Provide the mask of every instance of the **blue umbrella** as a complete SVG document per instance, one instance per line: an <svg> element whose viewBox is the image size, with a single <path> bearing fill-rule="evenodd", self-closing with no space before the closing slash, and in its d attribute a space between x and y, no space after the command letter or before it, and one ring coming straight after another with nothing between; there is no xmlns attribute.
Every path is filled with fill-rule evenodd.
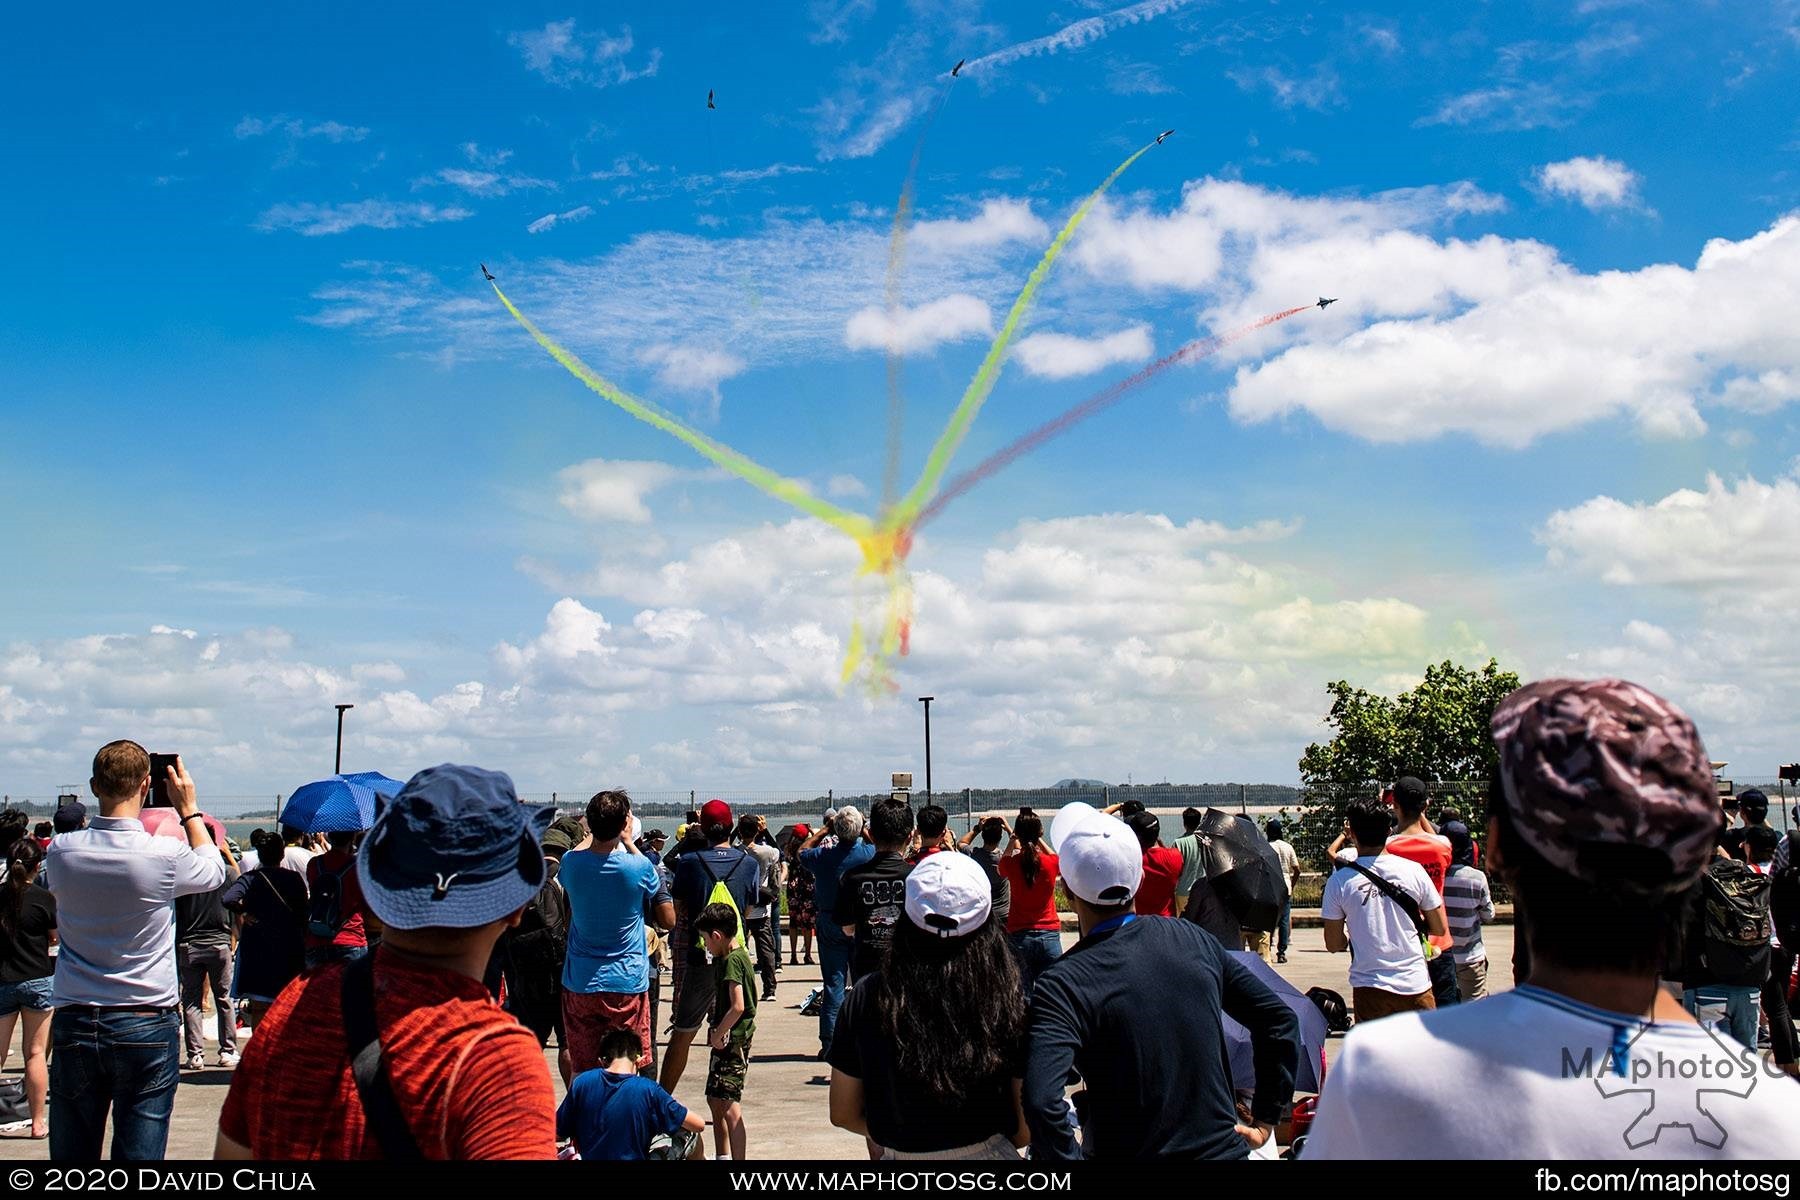
<svg viewBox="0 0 1800 1200"><path fill-rule="evenodd" d="M358 831L369 829L373 822L376 804L376 791L366 783L344 776L333 777L309 783L296 790L281 808L280 824L294 827L304 832Z"/></svg>
<svg viewBox="0 0 1800 1200"><path fill-rule="evenodd" d="M404 787L404 783L377 772L346 773L341 777L352 782L361 784L383 797L391 798L399 793Z"/></svg>
<svg viewBox="0 0 1800 1200"><path fill-rule="evenodd" d="M1298 1092L1319 1092L1322 1077L1323 1052L1329 1031L1324 1017L1310 999L1252 951L1230 951L1231 956L1252 970L1296 1015L1299 1021L1300 1057L1293 1084ZM1254 1090L1255 1077L1251 1037L1248 1030L1228 1015L1222 1014L1227 1053L1234 1087L1244 1091Z"/></svg>

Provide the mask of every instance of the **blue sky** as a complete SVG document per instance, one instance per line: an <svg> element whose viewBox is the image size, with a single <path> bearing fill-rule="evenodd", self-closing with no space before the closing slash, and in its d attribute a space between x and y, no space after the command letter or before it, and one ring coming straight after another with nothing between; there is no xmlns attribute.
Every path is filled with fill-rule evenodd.
<svg viewBox="0 0 1800 1200"><path fill-rule="evenodd" d="M1625 672L1694 710L1714 752L1762 775L1794 754L1790 697L1800 669L1786 626L1800 587L1800 344L1790 332L1800 293L1800 4L1427 5L851 3L698 20L678 6L215 10L176 27L121 11L74 28L48 12L18 18L23 55L0 86L16 183L0 194L14 287L0 302L0 484L11 570L0 596L0 772L13 795L80 778L94 745L125 734L186 751L225 794L285 791L327 766L334 699L354 701L348 758L399 774L446 757L509 768L527 788L860 788L917 759L917 707L836 689L856 558L849 542L715 472L581 388L516 329L479 279L484 260L523 309L593 365L731 445L856 507L872 507L884 467L885 339L901 339L910 478L1050 234L1115 163L1166 127L1178 131L1124 176L1061 261L958 461L960 467L1184 340L1325 294L1344 297L1195 368L1180 368L951 505L914 552L920 614L901 695L936 693L937 772L960 786L1083 777L1292 780L1329 677L1399 688L1433 658L1496 655L1530 674ZM889 222L914 149L921 155L900 315L882 311Z"/></svg>

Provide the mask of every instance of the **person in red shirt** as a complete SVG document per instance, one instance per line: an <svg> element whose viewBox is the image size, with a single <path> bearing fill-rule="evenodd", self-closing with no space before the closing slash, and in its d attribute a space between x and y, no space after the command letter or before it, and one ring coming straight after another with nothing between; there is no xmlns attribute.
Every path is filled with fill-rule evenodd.
<svg viewBox="0 0 1800 1200"><path fill-rule="evenodd" d="M1141 916L1175 916L1175 893L1184 862L1179 849L1160 845L1160 822L1154 813L1139 808L1124 818L1126 824L1132 828L1143 852L1143 877L1134 901L1134 911Z"/></svg>
<svg viewBox="0 0 1800 1200"><path fill-rule="evenodd" d="M948 814L945 809L934 804L928 804L918 809L915 827L917 838L917 848L906 860L913 865L936 853L954 849L954 842L947 834Z"/></svg>
<svg viewBox="0 0 1800 1200"><path fill-rule="evenodd" d="M544 884L546 873L539 842L555 811L522 806L507 775L445 764L421 772L381 808L357 856L356 870L368 908L385 929L375 954L325 967L288 985L259 1025L231 1084L220 1118L215 1157L222 1159L345 1160L400 1157L411 1151L433 1160L555 1159L555 1101L549 1072L535 1037L493 1001L481 980L495 944ZM380 1050L376 1070L360 1084L352 1072L348 1028L366 1027ZM369 1114L393 1113L392 1124Z"/></svg>
<svg viewBox="0 0 1800 1200"><path fill-rule="evenodd" d="M1007 940L1018 957L1024 989L1029 996L1037 976L1061 955L1061 921L1055 901L1059 865L1057 856L1042 847L1044 832L1041 818L1023 809L997 869L1010 885L1011 904L1007 917Z"/></svg>
<svg viewBox="0 0 1800 1200"><path fill-rule="evenodd" d="M360 831L328 833L328 850L308 861L306 872L307 889L310 896L307 931L305 937L305 967L310 971L327 964L357 957L367 952L365 904L355 868L355 850Z"/></svg>
<svg viewBox="0 0 1800 1200"><path fill-rule="evenodd" d="M1448 838L1438 834L1424 814L1429 790L1420 778L1408 776L1398 779L1387 796L1396 813L1398 824L1386 843L1387 852L1414 862L1424 869L1441 899L1446 875L1452 863L1452 850ZM1447 935L1432 935L1430 940L1439 953L1427 961L1435 1002L1439 1008L1459 1002L1460 996L1451 949L1453 940Z"/></svg>

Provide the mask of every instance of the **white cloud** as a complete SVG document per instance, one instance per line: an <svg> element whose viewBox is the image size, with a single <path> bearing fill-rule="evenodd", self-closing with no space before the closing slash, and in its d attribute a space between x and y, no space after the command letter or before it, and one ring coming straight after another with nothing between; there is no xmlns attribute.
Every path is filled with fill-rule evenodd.
<svg viewBox="0 0 1800 1200"><path fill-rule="evenodd" d="M310 121L284 116L266 117L244 116L233 129L236 138L243 140L266 136L280 136L292 140L319 139L333 143L360 142L368 136L370 130L365 127L346 125L336 121Z"/></svg>
<svg viewBox="0 0 1800 1200"><path fill-rule="evenodd" d="M540 30L519 31L508 35L508 43L520 51L527 68L551 82L565 87L580 84L600 88L627 83L639 78L654 76L660 68L661 49L652 49L637 67L630 66L626 60L636 46L629 26L622 26L617 34L598 33L582 34L577 32L575 19L549 22Z"/></svg>
<svg viewBox="0 0 1800 1200"><path fill-rule="evenodd" d="M977 216L963 220L945 219L916 222L909 233L912 246L927 250L948 253L995 247L1018 241L1037 243L1046 241L1050 234L1048 226L1033 213L1027 201L1011 199L992 199L984 201Z"/></svg>
<svg viewBox="0 0 1800 1200"><path fill-rule="evenodd" d="M497 197L521 190L546 189L555 190L557 186L553 181L528 176L503 174L489 170L474 170L463 168L443 168L427 179L420 181L414 186L447 185L480 197Z"/></svg>
<svg viewBox="0 0 1800 1200"><path fill-rule="evenodd" d="M1340 82L1336 71L1323 63L1305 77L1294 75L1274 66L1232 68L1225 73L1243 92L1267 91L1274 102L1282 109L1307 108L1321 113L1343 103Z"/></svg>
<svg viewBox="0 0 1800 1200"><path fill-rule="evenodd" d="M1028 374L1048 379L1061 379L1090 374L1117 363L1143 362L1154 353L1149 326L1137 325L1111 334L1093 338L1051 333L1035 334L1022 339L1014 345L1013 356Z"/></svg>
<svg viewBox="0 0 1800 1200"><path fill-rule="evenodd" d="M1704 491L1681 488L1652 503L1629 503L1602 495L1550 516L1538 534L1554 565L1566 565L1616 585L1650 584L1710 589L1800 587L1800 474L1790 474L1767 484L1749 476L1729 486L1716 475L1708 475Z"/></svg>
<svg viewBox="0 0 1800 1200"><path fill-rule="evenodd" d="M557 476L560 487L558 502L580 520L645 524L653 518L644 498L650 493L691 474L661 462L593 459L562 469Z"/></svg>
<svg viewBox="0 0 1800 1200"><path fill-rule="evenodd" d="M1613 208L1634 208L1640 205L1639 193L1640 177L1621 162L1601 156L1580 156L1542 166L1535 175L1539 186L1549 193L1574 199L1593 212Z"/></svg>
<svg viewBox="0 0 1800 1200"><path fill-rule="evenodd" d="M460 207L372 199L335 204L307 203L286 203L274 205L262 213L254 227L262 231L291 230L310 237L336 234L359 228L392 229L463 220L473 215L471 211Z"/></svg>
<svg viewBox="0 0 1800 1200"><path fill-rule="evenodd" d="M865 307L851 316L845 326L845 345L851 350L878 349L894 353L911 354L943 344L992 333L992 318L988 306L978 298L963 292L911 308L902 307L891 313L878 306Z"/></svg>
<svg viewBox="0 0 1800 1200"><path fill-rule="evenodd" d="M555 212L549 213L529 223L526 228L528 233L533 235L549 231L557 225L582 221L593 212L591 206L584 205L559 213Z"/></svg>
<svg viewBox="0 0 1800 1200"><path fill-rule="evenodd" d="M868 487L854 475L846 474L833 474L827 482L826 491L828 496L836 498L852 498L868 495Z"/></svg>
<svg viewBox="0 0 1800 1200"><path fill-rule="evenodd" d="M1438 125L1472 125L1496 131L1517 131L1566 125L1581 103L1552 85L1538 83L1500 85L1475 89L1446 99L1430 114L1413 122L1417 128Z"/></svg>
<svg viewBox="0 0 1800 1200"><path fill-rule="evenodd" d="M663 344L646 348L640 356L641 360L657 366L656 379L663 387L685 392L703 394L711 399L711 417L716 418L721 400L720 387L723 382L740 374L747 368L747 363L735 355L720 349L693 345Z"/></svg>

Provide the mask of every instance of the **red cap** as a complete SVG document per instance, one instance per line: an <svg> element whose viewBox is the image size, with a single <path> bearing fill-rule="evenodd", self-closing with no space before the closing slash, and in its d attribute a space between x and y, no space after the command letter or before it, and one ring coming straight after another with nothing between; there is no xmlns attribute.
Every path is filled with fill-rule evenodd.
<svg viewBox="0 0 1800 1200"><path fill-rule="evenodd" d="M706 802L700 809L700 822L703 829L710 830L717 827L729 829L733 824L733 815L730 807L724 800L715 798Z"/></svg>
<svg viewBox="0 0 1800 1200"><path fill-rule="evenodd" d="M803 823L799 823L794 826L792 831L794 835L803 838L809 837L812 832L810 825Z"/></svg>

